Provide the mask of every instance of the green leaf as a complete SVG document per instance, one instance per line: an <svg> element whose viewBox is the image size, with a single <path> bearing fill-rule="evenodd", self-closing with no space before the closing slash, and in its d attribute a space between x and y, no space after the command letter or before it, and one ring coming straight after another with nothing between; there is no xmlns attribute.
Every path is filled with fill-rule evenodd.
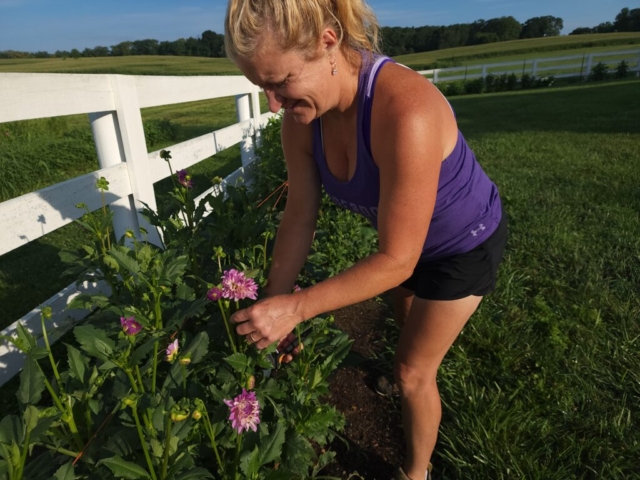
<svg viewBox="0 0 640 480"><path fill-rule="evenodd" d="M209 337L206 332L202 331L196 335L185 350L181 356L186 358L187 357L191 357L191 364L199 363L206 354L208 350Z"/></svg>
<svg viewBox="0 0 640 480"><path fill-rule="evenodd" d="M36 341L34 336L30 334L22 324L19 321L16 325L16 330L18 337L23 343L26 346L32 347L36 347Z"/></svg>
<svg viewBox="0 0 640 480"><path fill-rule="evenodd" d="M85 382L85 375L87 370L88 364L88 358L82 355L80 351L74 347L68 344L66 344L68 352L68 360L70 375L78 380L84 384Z"/></svg>
<svg viewBox="0 0 640 480"><path fill-rule="evenodd" d="M99 295L81 294L72 299L69 304L67 308L70 309L93 309L94 307L103 308L109 306L109 298L103 295Z"/></svg>
<svg viewBox="0 0 640 480"><path fill-rule="evenodd" d="M249 358L245 355L241 353L235 353L230 356L223 359L232 366L234 370L240 373L244 373L250 366L250 362Z"/></svg>
<svg viewBox="0 0 640 480"><path fill-rule="evenodd" d="M195 294L194 290L185 283L184 283L180 285L179 285L176 290L176 297L179 299L186 300L190 301L195 299Z"/></svg>
<svg viewBox="0 0 640 480"><path fill-rule="evenodd" d="M153 350L155 342L159 340L152 338L147 341L134 350L129 359L129 365L137 365Z"/></svg>
<svg viewBox="0 0 640 480"><path fill-rule="evenodd" d="M41 436L45 434L53 422L57 421L60 415L55 415L50 417L41 418L31 433L30 439L30 443L34 443L38 441Z"/></svg>
<svg viewBox="0 0 640 480"><path fill-rule="evenodd" d="M311 464L311 460L314 456L314 452L310 443L294 430L290 429L287 433L285 442L281 458L284 467L289 470L300 475L306 476L308 468Z"/></svg>
<svg viewBox="0 0 640 480"><path fill-rule="evenodd" d="M257 473L260 466L260 452L257 446L252 450L252 452L248 454L245 452L242 456L240 463L240 468L247 478L253 478Z"/></svg>
<svg viewBox="0 0 640 480"><path fill-rule="evenodd" d="M132 274L138 274L140 271L140 266L137 261L125 253L121 251L116 249L112 249L109 253L110 256L114 258L120 267L126 269ZM131 250L126 249L127 252Z"/></svg>
<svg viewBox="0 0 640 480"><path fill-rule="evenodd" d="M179 475L175 477L175 480L195 480L207 478L215 478L210 472L203 468L197 467L184 472Z"/></svg>
<svg viewBox="0 0 640 480"><path fill-rule="evenodd" d="M162 387L162 392L164 392L178 388L182 389L184 379L187 374L186 368L177 361L171 366L171 367L166 377Z"/></svg>
<svg viewBox="0 0 640 480"><path fill-rule="evenodd" d="M28 354L20 376L20 386L16 395L19 401L23 405L31 405L36 404L40 401L42 393L45 387L44 376L37 363L29 354Z"/></svg>
<svg viewBox="0 0 640 480"><path fill-rule="evenodd" d="M74 468L71 460L69 462L61 466L56 472L54 476L56 480L75 480Z"/></svg>
<svg viewBox="0 0 640 480"><path fill-rule="evenodd" d="M180 256L171 260L165 267L164 274L167 280L171 283L176 283L176 280L182 277L186 270L189 261L187 256Z"/></svg>
<svg viewBox="0 0 640 480"><path fill-rule="evenodd" d="M123 478L129 480L134 480L142 478L146 479L150 478L148 472L137 464L126 461L119 456L116 456L99 461L97 465L104 464L110 469L117 478Z"/></svg>
<svg viewBox="0 0 640 480"><path fill-rule="evenodd" d="M33 347L29 350L29 354L35 359L33 360L37 360L48 357L49 353L49 350L45 347Z"/></svg>
<svg viewBox="0 0 640 480"><path fill-rule="evenodd" d="M76 252L65 250L63 250L57 253L60 259L63 263L73 263L80 259L80 256Z"/></svg>
<svg viewBox="0 0 640 480"><path fill-rule="evenodd" d="M26 409L23 416L26 432L29 433L37 426L39 413L37 408L33 405L29 405Z"/></svg>
<svg viewBox="0 0 640 480"><path fill-rule="evenodd" d="M115 348L114 342L106 336L106 333L102 330L97 329L91 325L82 325L84 326L79 326L74 329L74 335L84 351L90 355L103 360L107 361Z"/></svg>
<svg viewBox="0 0 640 480"><path fill-rule="evenodd" d="M23 440L22 436L23 430L21 419L15 415L10 415L3 418L0 422L0 443L10 445L13 443L20 444Z"/></svg>
<svg viewBox="0 0 640 480"><path fill-rule="evenodd" d="M279 422L275 424L274 429L268 436L261 440L260 451L260 466L276 460L280 457L285 439L285 427Z"/></svg>

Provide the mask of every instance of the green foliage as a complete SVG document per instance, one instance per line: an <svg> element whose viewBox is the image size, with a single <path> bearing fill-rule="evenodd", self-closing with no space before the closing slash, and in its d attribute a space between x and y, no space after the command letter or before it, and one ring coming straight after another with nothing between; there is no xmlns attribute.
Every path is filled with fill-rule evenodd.
<svg viewBox="0 0 640 480"><path fill-rule="evenodd" d="M601 81L606 79L608 75L609 69L607 65L602 62L600 62L594 66L591 71L589 77L592 80L597 81Z"/></svg>
<svg viewBox="0 0 640 480"><path fill-rule="evenodd" d="M464 90L466 94L479 94L485 91L485 78L477 78L479 79L468 80L464 85Z"/></svg>
<svg viewBox="0 0 640 480"><path fill-rule="evenodd" d="M526 73L522 75L520 83L521 83L521 88L524 89L529 89L534 87L535 85L535 81L536 81L535 77L529 74Z"/></svg>
<svg viewBox="0 0 640 480"><path fill-rule="evenodd" d="M148 150L151 150L151 146L163 143L177 140L178 132L178 125L166 119L154 119L143 122L143 126L144 130L147 147Z"/></svg>
<svg viewBox="0 0 640 480"><path fill-rule="evenodd" d="M617 65L615 75L616 78L625 78L628 76L629 68L629 64L625 61L623 60Z"/></svg>

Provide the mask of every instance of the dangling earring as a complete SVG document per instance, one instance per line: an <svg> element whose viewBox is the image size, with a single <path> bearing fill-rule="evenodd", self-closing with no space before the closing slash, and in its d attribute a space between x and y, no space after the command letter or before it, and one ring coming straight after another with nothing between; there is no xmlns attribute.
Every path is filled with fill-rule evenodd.
<svg viewBox="0 0 640 480"><path fill-rule="evenodd" d="M337 68L337 64L335 58L330 61L330 62L332 69L331 73L333 74L331 75L336 75L338 72Z"/></svg>

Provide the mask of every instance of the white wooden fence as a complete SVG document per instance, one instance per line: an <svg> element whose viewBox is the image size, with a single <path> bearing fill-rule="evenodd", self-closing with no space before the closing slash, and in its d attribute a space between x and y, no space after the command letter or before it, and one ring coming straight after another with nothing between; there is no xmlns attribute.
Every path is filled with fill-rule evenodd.
<svg viewBox="0 0 640 480"><path fill-rule="evenodd" d="M640 76L640 49L622 51L594 53L560 57L541 58L499 63L425 70L418 72L435 83L449 81L470 80L478 78L485 78L488 74L499 75L513 73L520 76L526 73L532 76L541 76L545 77L552 76L556 78L571 77L581 77L586 79L595 65L600 62L606 64L610 71L615 69L618 64L623 60L627 62L630 72L636 72Z"/></svg>
<svg viewBox="0 0 640 480"><path fill-rule="evenodd" d="M246 168L254 159L254 145L258 140L260 129L273 114L260 112L259 89L242 76L198 76L190 77L3 73L0 77L0 123L76 114L89 114L100 168L88 174L0 203L0 256L74 221L84 213L74 206L82 201L93 211L102 205L101 193L95 188L96 180L103 176L110 182L105 201L114 212L114 228L117 239L128 229L138 232L140 227L145 227L152 242L159 243L158 233L140 214L143 202L155 210L156 204L153 184L169 175L169 169L159 152L147 152L141 114L142 108L235 96L238 123L166 148L171 151L173 169L184 169L236 144L241 143L242 167L226 178L223 184L232 183L240 176L249 181L250 172ZM79 288L72 284L2 331L2 335L12 336L19 321L35 335L41 335L40 308L46 306L53 307L53 320L47 324L50 338L55 341L74 323L88 315L88 311L64 311L70 301L80 293L100 291L109 294L103 285L87 283ZM0 387L21 369L25 357L9 343L0 340Z"/></svg>

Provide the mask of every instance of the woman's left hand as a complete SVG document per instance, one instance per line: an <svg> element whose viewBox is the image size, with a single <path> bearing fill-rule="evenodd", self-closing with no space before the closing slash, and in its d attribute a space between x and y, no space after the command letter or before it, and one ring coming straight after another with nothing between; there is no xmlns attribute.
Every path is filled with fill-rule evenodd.
<svg viewBox="0 0 640 480"><path fill-rule="evenodd" d="M259 349L263 349L286 336L300 323L305 320L300 313L300 303L296 295L287 294L270 297L260 300L248 308L237 311L231 317L231 321L239 324L236 328L237 334L246 336L247 343L254 344Z"/></svg>

